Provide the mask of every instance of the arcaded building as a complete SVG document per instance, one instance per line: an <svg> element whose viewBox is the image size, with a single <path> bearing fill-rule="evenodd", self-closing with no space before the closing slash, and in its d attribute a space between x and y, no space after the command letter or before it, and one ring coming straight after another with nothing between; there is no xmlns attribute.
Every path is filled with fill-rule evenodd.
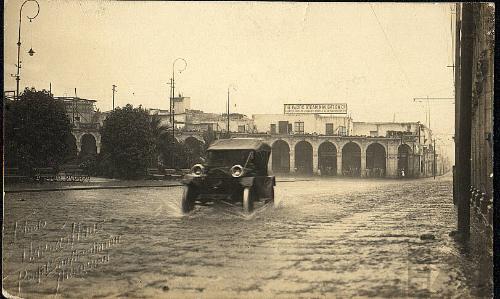
<svg viewBox="0 0 500 299"><path fill-rule="evenodd" d="M257 132L252 134L238 134L238 136L248 136L259 137L268 142L272 147L272 156L270 160L270 168L275 173L293 173L346 176L377 177L415 177L430 176L434 174L435 167L437 176L448 169L443 168L437 169L434 159L434 151L432 143L432 133L427 127L418 122L403 123L365 122L354 122L350 116L314 113L310 114L257 114L252 117Z"/></svg>

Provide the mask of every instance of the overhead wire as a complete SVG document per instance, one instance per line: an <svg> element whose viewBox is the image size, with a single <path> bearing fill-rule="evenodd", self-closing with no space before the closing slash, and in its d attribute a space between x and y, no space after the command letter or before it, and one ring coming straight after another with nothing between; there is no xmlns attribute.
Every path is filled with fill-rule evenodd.
<svg viewBox="0 0 500 299"><path fill-rule="evenodd" d="M373 8L371 4L369 4L371 10L376 19L377 22L386 40L399 67L405 78L406 84L410 86L408 77L402 66L396 53L385 31L382 26L378 17Z"/></svg>

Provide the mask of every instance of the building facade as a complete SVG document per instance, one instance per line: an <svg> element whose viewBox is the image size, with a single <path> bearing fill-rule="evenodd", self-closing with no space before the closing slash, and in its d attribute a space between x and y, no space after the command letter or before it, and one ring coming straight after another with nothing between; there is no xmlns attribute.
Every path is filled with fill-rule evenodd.
<svg viewBox="0 0 500 299"><path fill-rule="evenodd" d="M191 109L191 98L179 96L174 101L176 139L182 142L204 142L203 133L207 131L213 131L219 139L227 136L228 126L231 137L257 137L262 139L273 148L269 165L270 170L275 173L292 173L310 175L350 176L367 177L426 177L446 173L449 167L439 160L432 141L432 131L419 122L355 122L348 114L332 114L310 113L256 114L251 117L236 113L226 114L208 113L198 110ZM67 112L73 124L73 133L79 152L100 153L100 137L99 130L107 113L99 113L94 106L95 101L77 98L63 98ZM159 117L163 125L172 127L170 110L148 109L148 113Z"/></svg>
<svg viewBox="0 0 500 299"><path fill-rule="evenodd" d="M95 104L96 100L86 99L75 97L54 97L63 101L66 109L66 113L72 125L72 134L74 138L73 142L76 146L78 153L92 154L96 154L100 152L101 142L100 127L102 126L102 122L105 116L95 108Z"/></svg>
<svg viewBox="0 0 500 299"><path fill-rule="evenodd" d="M443 174L449 171L450 165L443 162L445 158L437 154L433 143L432 131L424 125L418 122L397 123L393 122L354 122L349 115L328 115L316 113L306 114L257 114L249 118L240 114L231 114L229 120L231 137L260 137L272 147L272 155L269 165L270 170L275 173L296 173L310 175L327 175L373 177L426 177ZM177 135L179 140L194 137L202 141L198 133L208 130L224 133L227 131L227 115L223 114L206 113L196 110L188 110L184 130Z"/></svg>

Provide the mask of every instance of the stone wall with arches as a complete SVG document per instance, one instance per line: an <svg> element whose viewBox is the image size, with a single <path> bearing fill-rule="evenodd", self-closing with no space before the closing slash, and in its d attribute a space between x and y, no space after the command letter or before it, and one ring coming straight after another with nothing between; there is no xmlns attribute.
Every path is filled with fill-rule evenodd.
<svg viewBox="0 0 500 299"><path fill-rule="evenodd" d="M260 138L272 148L271 156L269 160L268 168L271 173L299 173L317 175L355 176L366 177L372 176L379 177L398 177L402 176L401 161L401 154L399 150L403 145L408 151L407 157L408 162L405 166L404 175L408 177L416 177L421 176L420 165L422 158L415 149L415 144L402 142L401 138L379 137L349 136L291 135L251 134L247 133L241 134L234 133L231 137ZM204 143L202 132L184 132L175 136L178 141L183 142L189 138L194 138ZM353 159L344 156L351 154L347 150L354 147L360 150L356 157L358 167L346 167L342 165ZM305 170L303 165L311 165L311 161L313 166L307 166ZM375 151L374 156L371 151Z"/></svg>
<svg viewBox="0 0 500 299"><path fill-rule="evenodd" d="M269 164L269 169L276 173L288 172L292 173L297 172L301 172L300 166L304 163L296 156L302 154L297 152L297 144L306 142L312 149L310 153L306 153L312 161L312 174L332 175L343 176L358 176L365 177L370 176L393 177L401 176L401 172L398 168L398 147L402 144L400 138L374 137L342 136L290 135L247 134L244 137L251 137L260 138L267 143L273 148ZM406 175L410 174L414 176L419 176L419 162L420 158L411 151L410 156L411 156L410 171L407 170ZM343 163L353 163L351 158L344 157L350 154L349 148L357 148L358 152L355 158L360 160L356 162L357 167L343 167ZM285 159L288 159L288 163L284 163L282 158L274 157L278 154L276 144L280 144L280 148L286 148L287 151ZM376 162L370 160L367 168L367 149L369 155L368 159L372 159L370 151L372 147L377 147L376 158ZM329 144L330 151L327 154L321 153L322 144ZM277 161L281 161L279 166L274 165ZM412 149L412 144L407 145ZM332 173L332 169L335 169L335 173ZM296 165L298 161L300 165Z"/></svg>

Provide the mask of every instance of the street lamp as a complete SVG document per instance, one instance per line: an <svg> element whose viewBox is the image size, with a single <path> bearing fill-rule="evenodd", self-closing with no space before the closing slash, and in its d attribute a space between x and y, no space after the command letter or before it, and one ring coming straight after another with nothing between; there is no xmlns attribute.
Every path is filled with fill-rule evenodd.
<svg viewBox="0 0 500 299"><path fill-rule="evenodd" d="M179 74L187 68L187 63L185 59L181 58L177 58L173 61L172 68L172 72L171 87L172 91L170 101L170 114L172 129L172 147L171 156L172 168L174 164L174 154L173 152L175 144L175 113L174 109L175 97L175 68L176 62L181 61L185 62L184 63L184 67L183 68L178 70Z"/></svg>
<svg viewBox="0 0 500 299"><path fill-rule="evenodd" d="M39 3L35 0L27 0L20 6L19 17L18 37L17 48L17 72L15 76L16 80L16 98L19 98L19 94L20 72L20 58L21 36L21 26L22 14L22 10L24 6L27 2L35 2L37 5L37 10L36 14L32 17L27 16L30 22L37 17L40 11L40 7ZM32 57L35 53L31 47L28 53Z"/></svg>

